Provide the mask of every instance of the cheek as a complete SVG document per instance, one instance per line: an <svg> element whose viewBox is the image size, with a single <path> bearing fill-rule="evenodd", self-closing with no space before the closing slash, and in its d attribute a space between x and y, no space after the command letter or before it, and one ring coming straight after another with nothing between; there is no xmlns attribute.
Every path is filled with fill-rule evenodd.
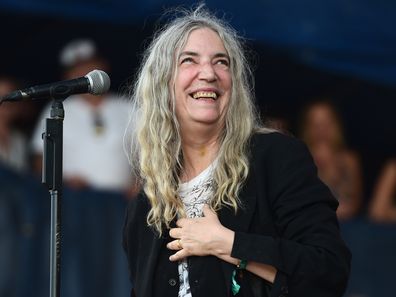
<svg viewBox="0 0 396 297"><path fill-rule="evenodd" d="M185 107L180 106L180 103L176 101L175 112L176 119L180 122L181 118L183 118L184 110L183 112L184 108Z"/></svg>
<svg viewBox="0 0 396 297"><path fill-rule="evenodd" d="M181 94L176 91L175 102L175 109L176 115L180 114L180 110L184 108L182 107L186 104L185 103Z"/></svg>
<svg viewBox="0 0 396 297"><path fill-rule="evenodd" d="M184 91L192 82L194 78L195 74L195 73L194 69L189 68L191 69L179 69L175 82L176 82L176 89L180 91Z"/></svg>
<svg viewBox="0 0 396 297"><path fill-rule="evenodd" d="M217 74L220 80L221 81L222 87L226 92L231 92L232 86L232 80L230 72L226 71L221 71L223 72L218 72L218 74Z"/></svg>
<svg viewBox="0 0 396 297"><path fill-rule="evenodd" d="M218 77L225 81L227 80L231 80L231 69L221 68L220 67L216 69L216 73Z"/></svg>
<svg viewBox="0 0 396 297"><path fill-rule="evenodd" d="M231 99L232 89L232 81L231 76L229 72L224 72L219 76L221 80L222 84L222 88L227 96L227 100L224 102L226 106L228 105Z"/></svg>

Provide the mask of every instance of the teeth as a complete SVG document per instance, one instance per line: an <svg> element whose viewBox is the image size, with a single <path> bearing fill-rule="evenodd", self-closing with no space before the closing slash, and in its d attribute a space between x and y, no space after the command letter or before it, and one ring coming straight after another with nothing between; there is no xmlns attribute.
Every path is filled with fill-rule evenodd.
<svg viewBox="0 0 396 297"><path fill-rule="evenodd" d="M210 98L217 99L217 94L214 92L199 91L195 93L194 93L192 97L195 99L204 97L205 98Z"/></svg>

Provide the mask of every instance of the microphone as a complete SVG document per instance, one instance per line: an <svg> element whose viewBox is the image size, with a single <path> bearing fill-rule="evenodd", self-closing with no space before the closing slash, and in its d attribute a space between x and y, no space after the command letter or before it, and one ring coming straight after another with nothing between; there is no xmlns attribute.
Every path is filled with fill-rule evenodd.
<svg viewBox="0 0 396 297"><path fill-rule="evenodd" d="M35 86L28 88L12 92L0 99L0 103L4 101L22 101L40 99L64 99L73 94L77 94L88 93L96 95L104 94L110 87L110 78L106 72L99 70L93 70L83 77L58 82Z"/></svg>

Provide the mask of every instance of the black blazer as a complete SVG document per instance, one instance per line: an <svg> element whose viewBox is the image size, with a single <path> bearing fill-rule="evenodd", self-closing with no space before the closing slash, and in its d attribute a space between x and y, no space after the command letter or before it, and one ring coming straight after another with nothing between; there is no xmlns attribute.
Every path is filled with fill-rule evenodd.
<svg viewBox="0 0 396 297"><path fill-rule="evenodd" d="M236 232L231 257L264 263L275 266L278 271L269 296L324 297L333 297L342 296L346 286L350 268L350 253L340 236L338 224L335 212L338 204L327 187L318 179L316 168L306 146L296 139L277 133L253 135L250 145L250 173L240 195L243 206L236 215L232 209L224 208L218 213L221 224ZM144 297L164 296L177 297L179 282L177 264L167 260L172 253L166 249L166 243L170 240L166 229L162 238L146 225L146 217L150 207L147 199L142 192L136 199L131 201L127 209L124 230L123 245L127 255L131 279L133 286L131 296ZM212 256L207 257L189 257L189 278L193 297L211 297L230 296L231 275L235 267ZM266 282L246 271L241 280L241 292L236 296L265 296Z"/></svg>

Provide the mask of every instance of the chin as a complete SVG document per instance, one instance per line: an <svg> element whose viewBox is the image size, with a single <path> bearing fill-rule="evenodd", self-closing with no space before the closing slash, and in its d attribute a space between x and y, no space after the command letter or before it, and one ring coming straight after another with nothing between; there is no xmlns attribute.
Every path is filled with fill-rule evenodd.
<svg viewBox="0 0 396 297"><path fill-rule="evenodd" d="M200 123L209 124L215 124L219 123L221 119L220 118L218 115L206 115L204 116L197 116L193 118L193 120Z"/></svg>

